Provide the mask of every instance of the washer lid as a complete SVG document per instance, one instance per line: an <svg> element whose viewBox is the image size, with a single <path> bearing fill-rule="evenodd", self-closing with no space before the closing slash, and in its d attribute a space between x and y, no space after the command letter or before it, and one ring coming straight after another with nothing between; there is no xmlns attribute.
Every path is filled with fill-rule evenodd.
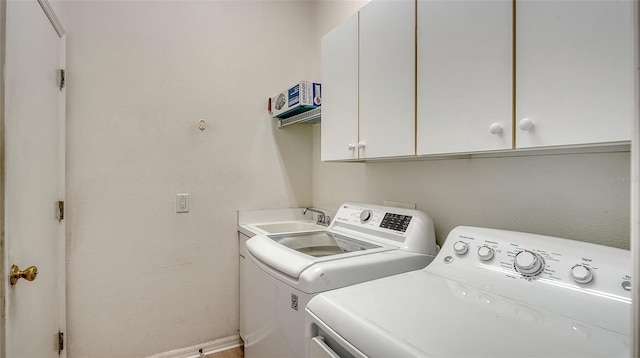
<svg viewBox="0 0 640 358"><path fill-rule="evenodd" d="M583 357L590 356L629 356L629 340L628 336L552 313L543 308L524 304L452 281L421 270L385 278L320 294L312 299L306 309L367 356L426 356L430 357L453 356L500 356L504 357L527 356Z"/></svg>
<svg viewBox="0 0 640 358"><path fill-rule="evenodd" d="M304 254L315 257L321 257L341 254L351 252L361 251L380 248L381 246L325 231L323 232L318 232L301 235L272 235L268 237L274 241L284 246Z"/></svg>
<svg viewBox="0 0 640 358"><path fill-rule="evenodd" d="M278 235L267 236L263 235L256 235L246 242L247 249L252 256L274 269L286 275L298 279L304 270L315 263L397 249L395 248L366 242L329 232L311 232L298 234Z"/></svg>

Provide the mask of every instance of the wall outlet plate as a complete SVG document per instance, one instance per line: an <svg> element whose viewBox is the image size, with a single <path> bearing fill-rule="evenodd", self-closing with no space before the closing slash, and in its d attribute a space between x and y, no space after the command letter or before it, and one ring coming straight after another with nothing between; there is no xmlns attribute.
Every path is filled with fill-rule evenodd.
<svg viewBox="0 0 640 358"><path fill-rule="evenodd" d="M176 194L176 213L184 213L189 212L189 194Z"/></svg>

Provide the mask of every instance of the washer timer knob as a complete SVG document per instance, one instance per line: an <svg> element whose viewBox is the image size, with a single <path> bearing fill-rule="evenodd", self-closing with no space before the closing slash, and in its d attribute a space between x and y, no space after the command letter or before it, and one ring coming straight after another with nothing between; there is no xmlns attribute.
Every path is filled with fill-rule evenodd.
<svg viewBox="0 0 640 358"><path fill-rule="evenodd" d="M462 241L456 241L458 242L454 243L453 248L454 252L459 255L464 255L468 252L469 246L468 244Z"/></svg>
<svg viewBox="0 0 640 358"><path fill-rule="evenodd" d="M491 260L494 256L494 249L488 246L484 245L485 246L481 246L478 250L478 254L479 258L483 261L487 261Z"/></svg>
<svg viewBox="0 0 640 358"><path fill-rule="evenodd" d="M360 214L360 219L361 223L365 223L371 219L372 215L372 211L370 210L363 210Z"/></svg>
<svg viewBox="0 0 640 358"><path fill-rule="evenodd" d="M514 260L514 266L516 271L526 276L534 276L542 272L544 268L544 260L538 255L530 251L520 251L515 257Z"/></svg>
<svg viewBox="0 0 640 358"><path fill-rule="evenodd" d="M580 284L586 284L592 281L594 277L593 273L590 268L582 265L576 265L571 268L570 275L572 279L576 282Z"/></svg>

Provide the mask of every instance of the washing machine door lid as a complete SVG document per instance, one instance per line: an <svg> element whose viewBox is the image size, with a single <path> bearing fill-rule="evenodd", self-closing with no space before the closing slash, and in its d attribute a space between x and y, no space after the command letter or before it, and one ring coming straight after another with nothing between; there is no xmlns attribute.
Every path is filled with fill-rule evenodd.
<svg viewBox="0 0 640 358"><path fill-rule="evenodd" d="M299 279L304 270L317 263L370 254L397 249L393 247L369 242L327 231L277 235L257 235L247 241L246 245L250 255L271 268L290 277Z"/></svg>
<svg viewBox="0 0 640 358"><path fill-rule="evenodd" d="M300 277L301 273L307 268L315 263L312 256L301 254L282 246L265 235L257 235L246 241L246 246L249 254L273 269L288 276L296 279Z"/></svg>

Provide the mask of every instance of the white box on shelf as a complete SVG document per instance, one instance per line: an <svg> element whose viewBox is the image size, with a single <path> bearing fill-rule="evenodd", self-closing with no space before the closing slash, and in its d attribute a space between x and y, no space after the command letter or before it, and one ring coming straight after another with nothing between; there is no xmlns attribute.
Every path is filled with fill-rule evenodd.
<svg viewBox="0 0 640 358"><path fill-rule="evenodd" d="M271 103L271 107L272 117L282 119L304 112L317 107L321 106L321 84L308 81L300 81L300 82L272 98Z"/></svg>

